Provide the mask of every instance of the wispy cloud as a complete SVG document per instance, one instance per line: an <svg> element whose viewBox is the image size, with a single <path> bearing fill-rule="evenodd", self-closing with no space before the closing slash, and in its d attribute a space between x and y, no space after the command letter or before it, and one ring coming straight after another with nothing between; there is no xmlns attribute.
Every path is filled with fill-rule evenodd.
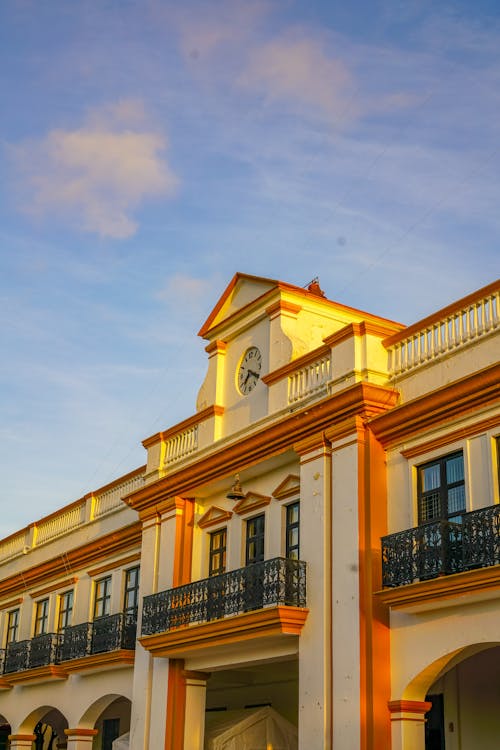
<svg viewBox="0 0 500 750"><path fill-rule="evenodd" d="M27 140L12 147L12 153L19 180L19 197L21 209L37 216L55 216L83 230L118 239L130 237L137 231L137 223L132 216L134 211L145 199L174 194L178 181L165 158L167 143L166 137L148 126L142 104L137 101L124 100L89 112L82 126L75 129L54 129L38 140Z"/></svg>

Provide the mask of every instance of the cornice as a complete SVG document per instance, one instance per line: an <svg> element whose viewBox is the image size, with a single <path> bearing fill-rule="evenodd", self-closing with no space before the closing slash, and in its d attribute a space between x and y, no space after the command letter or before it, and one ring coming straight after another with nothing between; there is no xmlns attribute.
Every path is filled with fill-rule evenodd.
<svg viewBox="0 0 500 750"><path fill-rule="evenodd" d="M244 468L284 452L303 440L323 431L327 428L352 416L358 415L368 418L392 408L397 401L398 395L394 389L370 383L357 383L313 404L291 413L245 437L241 437L203 457L194 455L190 463L127 496L124 501L139 512L167 498L193 493L198 487L222 476L233 475Z"/></svg>
<svg viewBox="0 0 500 750"><path fill-rule="evenodd" d="M456 441L465 439L485 432L500 426L500 413L490 418L482 420L466 426L458 428L434 439L424 442L401 451L401 455L406 458L413 458L435 450Z"/></svg>
<svg viewBox="0 0 500 750"><path fill-rule="evenodd" d="M8 684L12 686L15 685L27 683L38 683L56 680L65 680L68 676L63 666L55 665L48 665L44 666L12 673L8 673Z"/></svg>
<svg viewBox="0 0 500 750"><path fill-rule="evenodd" d="M59 589L63 589L71 586L77 583L78 579L77 577L71 577L64 580L53 583L49 586L44 587L35 591L30 591L30 597L33 599L37 599L42 596L49 593Z"/></svg>
<svg viewBox="0 0 500 750"><path fill-rule="evenodd" d="M440 601L461 597L465 594L479 594L500 588L500 564L486 568L475 569L470 571L442 576L429 580L409 584L395 588L384 589L374 593L375 598L392 609L403 609L420 605L432 603L438 605Z"/></svg>
<svg viewBox="0 0 500 750"><path fill-rule="evenodd" d="M60 576L67 576L70 569L76 571L86 568L90 563L99 561L137 545L141 543L142 526L140 522L135 523L98 538L84 545L67 551L49 560L10 576L0 581L0 597L14 595L18 592L23 593L28 590Z"/></svg>
<svg viewBox="0 0 500 750"><path fill-rule="evenodd" d="M496 364L475 373L394 408L390 412L372 417L369 424L375 435L385 447L398 443L415 434L441 425L479 408L493 404L500 399L500 364Z"/></svg>
<svg viewBox="0 0 500 750"><path fill-rule="evenodd" d="M177 629L167 632L142 637L138 640L144 648L155 656L167 656L171 658L184 658L208 646L213 648L233 643L243 643L259 638L280 635L287 637L300 634L307 618L309 610L305 608L278 606L233 616L210 622Z"/></svg>

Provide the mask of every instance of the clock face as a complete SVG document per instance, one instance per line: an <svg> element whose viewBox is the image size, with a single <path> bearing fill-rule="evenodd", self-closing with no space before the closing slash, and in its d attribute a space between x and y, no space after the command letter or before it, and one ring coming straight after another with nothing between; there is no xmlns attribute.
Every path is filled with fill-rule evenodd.
<svg viewBox="0 0 500 750"><path fill-rule="evenodd" d="M257 347L250 347L245 352L240 363L237 374L237 380L239 391L244 395L249 394L255 387L259 379L262 365L262 355Z"/></svg>

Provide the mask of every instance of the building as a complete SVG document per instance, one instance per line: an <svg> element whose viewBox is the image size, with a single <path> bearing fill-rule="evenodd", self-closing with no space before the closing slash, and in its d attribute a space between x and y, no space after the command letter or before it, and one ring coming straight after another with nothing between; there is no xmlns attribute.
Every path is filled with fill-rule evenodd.
<svg viewBox="0 0 500 750"><path fill-rule="evenodd" d="M193 416L144 440L146 464L0 542L0 596L2 652L0 683L0 748L111 749L116 738L127 735L132 750L197 750L223 726L229 731L253 732L254 747L272 747L262 738L271 725L299 750L491 750L498 745L500 718L497 709L500 665L499 356L500 281L496 282L409 327L330 301L315 282L305 289L269 279L236 274L199 332L207 342L208 367Z"/></svg>

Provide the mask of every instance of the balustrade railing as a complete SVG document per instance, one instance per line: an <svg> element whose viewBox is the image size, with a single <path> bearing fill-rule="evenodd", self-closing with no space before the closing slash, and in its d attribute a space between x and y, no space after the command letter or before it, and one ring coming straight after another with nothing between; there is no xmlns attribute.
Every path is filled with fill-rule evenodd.
<svg viewBox="0 0 500 750"><path fill-rule="evenodd" d="M500 289L490 286L484 296L472 300L468 299L454 310L447 310L441 318L423 321L420 327L412 326L408 331L408 335L398 334L388 340L389 368L390 375L396 376L437 358L449 351L454 350L487 335L500 326Z"/></svg>
<svg viewBox="0 0 500 750"><path fill-rule="evenodd" d="M460 572L480 567L489 567L500 563L500 504L462 514L462 522L436 521L382 537L382 582L384 587L396 587L419 581Z"/></svg>
<svg viewBox="0 0 500 750"><path fill-rule="evenodd" d="M327 353L316 360L305 365L288 376L288 402L291 403L298 401L326 389L328 383L331 379L331 354Z"/></svg>
<svg viewBox="0 0 500 750"><path fill-rule="evenodd" d="M85 517L86 503L84 500L66 510L58 513L45 520L42 520L35 525L36 530L35 541L37 545L45 543L81 526L85 523Z"/></svg>
<svg viewBox="0 0 500 750"><path fill-rule="evenodd" d="M165 446L165 454L164 463L168 465L188 456L198 449L198 424L194 424L180 433L173 436L166 441Z"/></svg>
<svg viewBox="0 0 500 750"><path fill-rule="evenodd" d="M115 485L104 491L96 494L94 506L93 517L98 518L118 508L123 507L122 498L143 486L144 482L144 471L131 477L120 483Z"/></svg>
<svg viewBox="0 0 500 750"><path fill-rule="evenodd" d="M142 620L142 635L149 635L196 623L205 622L266 607L279 605L306 607L306 564L301 561L279 558L270 560L252 564L245 567L148 596L144 598Z"/></svg>
<svg viewBox="0 0 500 750"><path fill-rule="evenodd" d="M4 673L11 673L29 669L29 662L30 640L25 640L17 642L12 642L7 644L4 663Z"/></svg>

